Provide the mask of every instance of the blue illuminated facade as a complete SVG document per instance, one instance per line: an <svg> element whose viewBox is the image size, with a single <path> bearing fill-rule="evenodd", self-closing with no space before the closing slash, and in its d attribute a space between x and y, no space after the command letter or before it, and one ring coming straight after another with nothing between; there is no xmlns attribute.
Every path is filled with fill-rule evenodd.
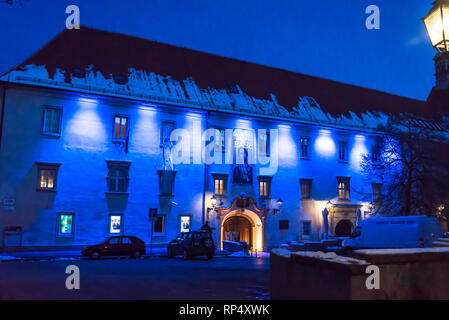
<svg viewBox="0 0 449 320"><path fill-rule="evenodd" d="M262 251L289 241L314 241L323 239L323 209L329 208L329 232L331 236L344 236L356 225L358 209L363 217L370 214L370 204L373 200L371 181L362 175L360 166L363 155L370 153L380 132L375 129L389 118L381 112L373 113L337 115L328 113L312 98L300 97L296 106L288 108L279 105L274 92L265 99L252 97L236 84L227 88L200 88L192 78L178 80L156 74L149 70L130 69L126 82L96 73L92 67L70 72L59 68L51 75L49 66L36 61L29 61L0 78L2 108L0 158L0 224L3 246L12 246L24 246L81 246L101 242L110 236L118 234L134 235L149 243L153 227L153 244L164 246L180 232L199 229L208 221L219 248L224 240L249 242L252 250ZM224 163L211 162L203 155L211 152ZM157 208L157 218L150 223L148 214ZM174 132L180 135L171 141L164 139ZM68 55L77 48L64 47Z"/></svg>

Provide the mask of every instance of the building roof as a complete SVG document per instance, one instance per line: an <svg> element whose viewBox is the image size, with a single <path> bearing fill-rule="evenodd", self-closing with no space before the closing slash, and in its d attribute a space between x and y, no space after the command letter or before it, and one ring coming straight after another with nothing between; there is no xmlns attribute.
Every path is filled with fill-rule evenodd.
<svg viewBox="0 0 449 320"><path fill-rule="evenodd" d="M189 77L201 88L227 89L236 84L248 95L260 99L270 99L270 94L274 94L278 104L289 111L298 106L299 97L313 97L324 112L336 117L347 114L351 111L359 116L364 113L376 111L391 115L408 112L424 117L434 117L436 111L429 107L422 101L303 74L193 50L135 37L81 26L80 30L64 30L46 45L13 70L20 70L27 65L45 65L50 78L54 77L57 69L65 71L65 82L71 82L71 72L76 68L85 69L92 65L94 71L100 71L105 78L110 78L111 74L128 75L131 68L170 77L181 82Z"/></svg>

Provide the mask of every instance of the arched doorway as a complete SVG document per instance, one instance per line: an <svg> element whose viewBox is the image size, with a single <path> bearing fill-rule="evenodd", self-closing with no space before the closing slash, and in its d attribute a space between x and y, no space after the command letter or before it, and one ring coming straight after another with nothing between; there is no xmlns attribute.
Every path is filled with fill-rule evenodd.
<svg viewBox="0 0 449 320"><path fill-rule="evenodd" d="M251 249L252 247L252 230L250 221L246 217L242 216L232 216L224 221L223 226L223 236L224 234L223 240L227 240L237 242L244 241L248 243Z"/></svg>
<svg viewBox="0 0 449 320"><path fill-rule="evenodd" d="M338 237L346 237L350 235L352 231L353 227L351 221L344 219L345 220L340 220L337 224L335 228L335 236Z"/></svg>

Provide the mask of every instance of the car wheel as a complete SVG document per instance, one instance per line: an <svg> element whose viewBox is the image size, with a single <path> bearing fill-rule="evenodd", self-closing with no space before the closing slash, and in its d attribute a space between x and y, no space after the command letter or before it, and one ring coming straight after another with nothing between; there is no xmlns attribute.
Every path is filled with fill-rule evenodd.
<svg viewBox="0 0 449 320"><path fill-rule="evenodd" d="M100 258L100 253L97 251L95 251L91 253L90 257L95 260Z"/></svg>
<svg viewBox="0 0 449 320"><path fill-rule="evenodd" d="M206 256L208 260L211 260L212 259L214 255L212 253L208 253Z"/></svg>
<svg viewBox="0 0 449 320"><path fill-rule="evenodd" d="M190 259L190 256L187 250L188 249L184 249L183 252L183 256L184 260L186 260Z"/></svg>
<svg viewBox="0 0 449 320"><path fill-rule="evenodd" d="M133 253L132 258L133 258L137 259L141 257L141 252L137 250Z"/></svg>

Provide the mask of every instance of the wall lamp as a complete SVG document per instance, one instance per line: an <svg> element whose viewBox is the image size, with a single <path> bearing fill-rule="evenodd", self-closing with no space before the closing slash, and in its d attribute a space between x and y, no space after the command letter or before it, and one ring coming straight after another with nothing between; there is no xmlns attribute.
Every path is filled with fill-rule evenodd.
<svg viewBox="0 0 449 320"><path fill-rule="evenodd" d="M274 208L272 209L273 213L273 217L274 216L280 211L283 204L283 200L280 198L278 198L278 200L276 202L278 206L278 208Z"/></svg>

